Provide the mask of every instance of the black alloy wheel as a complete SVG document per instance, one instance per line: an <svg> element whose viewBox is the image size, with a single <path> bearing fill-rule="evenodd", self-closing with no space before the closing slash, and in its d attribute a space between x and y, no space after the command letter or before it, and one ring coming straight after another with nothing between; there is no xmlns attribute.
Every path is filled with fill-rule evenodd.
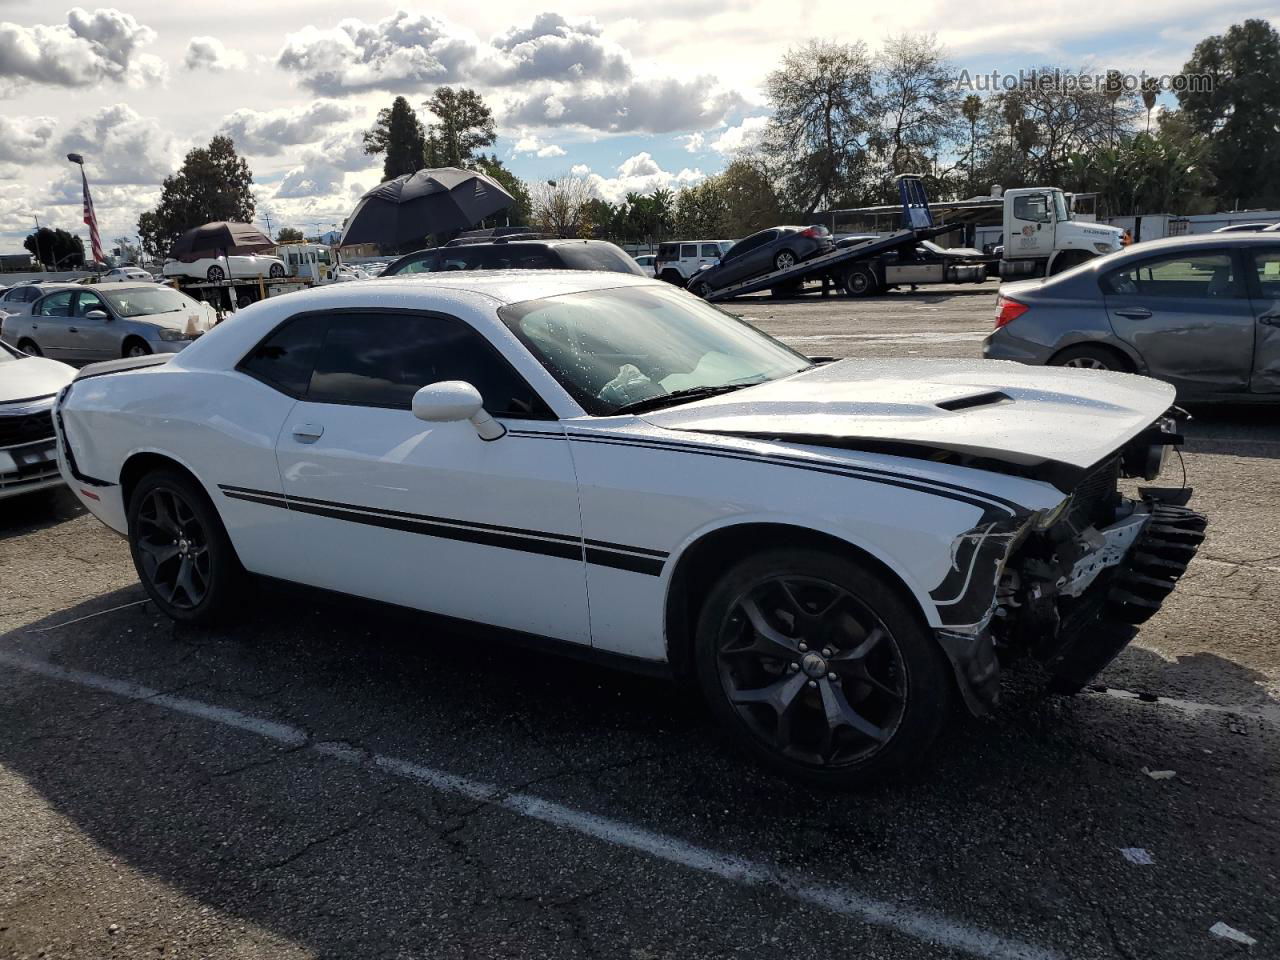
<svg viewBox="0 0 1280 960"><path fill-rule="evenodd" d="M219 619L235 601L244 575L222 524L206 495L192 480L177 471L161 470L143 477L131 496L128 519L129 541L137 573L148 594L164 613L177 620L204 623Z"/></svg>
<svg viewBox="0 0 1280 960"><path fill-rule="evenodd" d="M215 265L208 268L207 275L208 282L215 283L220 282L224 280L226 275L222 267Z"/></svg>
<svg viewBox="0 0 1280 960"><path fill-rule="evenodd" d="M277 279L285 277L285 270L283 265L278 263L272 263L269 268L269 277Z"/></svg>
<svg viewBox="0 0 1280 960"><path fill-rule="evenodd" d="M724 726L744 748L778 772L822 786L846 787L917 760L944 722L953 683L939 645L894 589L878 576L845 558L814 551L778 550L748 559L733 569L709 596L698 625L695 654L703 691Z"/></svg>

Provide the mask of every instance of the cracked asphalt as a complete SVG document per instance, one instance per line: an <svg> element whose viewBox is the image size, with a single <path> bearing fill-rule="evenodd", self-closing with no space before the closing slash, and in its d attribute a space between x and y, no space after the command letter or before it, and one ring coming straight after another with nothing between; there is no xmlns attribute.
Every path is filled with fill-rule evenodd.
<svg viewBox="0 0 1280 960"><path fill-rule="evenodd" d="M1280 429L1273 409L1194 410L1184 462L1210 524L1208 541L1171 600L1100 680L1110 691L1046 699L1027 673L1007 675L1002 708L983 721L958 717L919 775L847 796L811 792L768 777L734 754L701 711L666 684L546 656L410 615L295 590L258 590L235 625L214 631L174 626L145 601L123 543L63 495L0 502L0 957L385 958L589 957L660 960L695 957L934 958L1000 954L1000 946L960 951L946 933L959 927L1026 948L1025 956L1099 958L1279 956L1280 614ZM975 356L994 310L991 294L928 294L850 301L742 301L733 309L809 354ZM1209 934L1219 920L1257 940L1251 949ZM1137 866L1121 850L1143 848L1154 863ZM910 911L923 925L877 922Z"/></svg>

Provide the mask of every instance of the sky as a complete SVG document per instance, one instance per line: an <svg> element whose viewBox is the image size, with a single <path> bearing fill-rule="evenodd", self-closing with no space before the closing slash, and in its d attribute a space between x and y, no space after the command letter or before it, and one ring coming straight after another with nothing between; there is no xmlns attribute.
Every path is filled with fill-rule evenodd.
<svg viewBox="0 0 1280 960"><path fill-rule="evenodd" d="M363 154L359 136L396 94L418 107L438 84L464 85L480 90L494 111L499 137L493 149L513 172L531 181L573 173L591 178L602 198L688 185L722 169L737 151L751 146L769 116L762 83L787 50L811 38L864 43L873 50L898 32L934 33L958 69L1011 72L1041 64L1175 74L1198 40L1252 16L1280 23L1274 2L1166 0L1158 5L1079 0L1069 3L974 0L963 5L932 0L887 5L810 0L780 6L766 0L549 2L540 9L521 2L441 3L233 0L194 4L155 0L77 7L54 0L0 0L0 252L17 252L36 221L83 235L79 173L64 155L83 153L104 241L136 235L137 215L157 202L163 177L175 171L186 151L228 132L253 169L259 226L294 226L309 234L333 229L380 178L381 159Z"/></svg>

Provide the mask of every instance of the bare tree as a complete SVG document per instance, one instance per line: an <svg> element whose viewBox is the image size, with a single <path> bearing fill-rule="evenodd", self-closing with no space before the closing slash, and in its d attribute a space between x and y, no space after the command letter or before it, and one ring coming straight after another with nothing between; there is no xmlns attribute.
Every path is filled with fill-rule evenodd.
<svg viewBox="0 0 1280 960"><path fill-rule="evenodd" d="M585 178L565 175L554 180L538 181L530 185L530 197L533 221L541 231L563 237L584 237L590 229L587 215L590 202L596 198L594 186Z"/></svg>
<svg viewBox="0 0 1280 960"><path fill-rule="evenodd" d="M955 69L933 35L913 35L905 33L888 39L876 59L876 80L877 102L881 112L880 128L874 138L886 179L905 172L923 172L928 157L939 154L959 131L963 97L955 83Z"/></svg>

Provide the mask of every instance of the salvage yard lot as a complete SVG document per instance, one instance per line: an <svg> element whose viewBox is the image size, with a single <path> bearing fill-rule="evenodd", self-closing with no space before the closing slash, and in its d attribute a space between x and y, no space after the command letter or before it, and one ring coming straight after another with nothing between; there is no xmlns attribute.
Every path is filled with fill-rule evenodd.
<svg viewBox="0 0 1280 960"><path fill-rule="evenodd" d="M297 592L263 592L236 626L210 632L171 624L144 601L123 543L64 496L0 507L0 956L213 957L599 957L647 960L693 957L1229 957L1245 949L1208 933L1219 920L1256 937L1255 956L1280 953L1280 830L1275 813L1280 797L1280 510L1280 429L1273 409L1201 411L1187 430L1186 471L1211 528L1181 587L1101 680L1115 691L1043 700L1025 674L1009 676L1001 710L981 721L959 719L919 778L846 796L819 794L774 780L729 753L710 722L663 684L543 656L414 618ZM995 298L990 292L736 301L730 309L809 355L974 357L991 323ZM1143 848L1155 863L1137 866L1120 853Z"/></svg>

